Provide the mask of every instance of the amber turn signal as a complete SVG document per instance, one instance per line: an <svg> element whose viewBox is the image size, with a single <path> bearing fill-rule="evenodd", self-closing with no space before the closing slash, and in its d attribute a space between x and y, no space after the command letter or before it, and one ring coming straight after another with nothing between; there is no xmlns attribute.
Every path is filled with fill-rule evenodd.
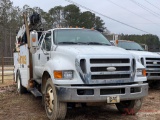
<svg viewBox="0 0 160 120"><path fill-rule="evenodd" d="M142 70L142 75L145 76L146 76L146 70L144 70L146 69Z"/></svg>
<svg viewBox="0 0 160 120"><path fill-rule="evenodd" d="M118 45L118 40L114 41L116 42L116 45Z"/></svg>
<svg viewBox="0 0 160 120"><path fill-rule="evenodd" d="M94 30L93 26L91 29L92 30Z"/></svg>
<svg viewBox="0 0 160 120"><path fill-rule="evenodd" d="M63 78L62 73L62 71L54 71L54 78L59 79Z"/></svg>

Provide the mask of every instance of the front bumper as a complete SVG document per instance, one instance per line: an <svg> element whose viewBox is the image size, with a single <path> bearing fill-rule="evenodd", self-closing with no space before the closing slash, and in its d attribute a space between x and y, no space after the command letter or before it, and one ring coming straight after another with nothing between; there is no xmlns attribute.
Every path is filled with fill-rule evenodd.
<svg viewBox="0 0 160 120"><path fill-rule="evenodd" d="M120 97L120 101L129 100L133 100L137 99L142 98L148 95L148 83L143 83L141 84L137 84L125 85L103 86L56 86L57 91L58 99L63 102L106 102L108 96L118 96ZM78 91L87 91L82 93Z"/></svg>
<svg viewBox="0 0 160 120"><path fill-rule="evenodd" d="M151 76L149 72L147 76L147 80L160 80L160 76Z"/></svg>

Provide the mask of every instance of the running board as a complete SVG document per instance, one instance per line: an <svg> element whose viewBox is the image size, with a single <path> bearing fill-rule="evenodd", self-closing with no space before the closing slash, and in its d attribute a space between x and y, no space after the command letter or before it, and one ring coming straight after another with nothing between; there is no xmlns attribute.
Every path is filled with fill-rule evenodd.
<svg viewBox="0 0 160 120"><path fill-rule="evenodd" d="M30 88L29 91L36 97L41 97L43 95L35 88Z"/></svg>

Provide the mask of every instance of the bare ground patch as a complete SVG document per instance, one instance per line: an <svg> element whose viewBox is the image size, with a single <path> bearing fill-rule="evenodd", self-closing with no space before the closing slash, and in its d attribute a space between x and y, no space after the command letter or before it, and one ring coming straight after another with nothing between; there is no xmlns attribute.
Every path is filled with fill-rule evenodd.
<svg viewBox="0 0 160 120"><path fill-rule="evenodd" d="M155 120L159 120L160 116L160 90L150 90L148 95L144 100L142 108L137 115L123 115L119 113L115 106L116 105L111 105L95 106L83 107L79 107L72 109L68 109L68 114L67 112L66 120L125 120L151 120L149 119ZM6 86L0 85L0 120L47 120L47 116L46 116L44 108L41 104L41 98L35 98L32 94L28 93L27 94L19 95L16 91L16 85L12 83L13 84L7 84Z"/></svg>

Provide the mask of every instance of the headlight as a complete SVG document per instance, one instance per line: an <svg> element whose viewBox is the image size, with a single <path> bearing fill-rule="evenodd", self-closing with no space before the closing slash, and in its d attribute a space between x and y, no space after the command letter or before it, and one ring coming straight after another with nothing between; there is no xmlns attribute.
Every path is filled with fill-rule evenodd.
<svg viewBox="0 0 160 120"><path fill-rule="evenodd" d="M137 76L146 76L146 70L144 69L138 69L137 72Z"/></svg>
<svg viewBox="0 0 160 120"><path fill-rule="evenodd" d="M73 77L73 71L63 71L63 75L64 79L72 79Z"/></svg>
<svg viewBox="0 0 160 120"><path fill-rule="evenodd" d="M71 70L66 70L62 71L54 71L54 78L57 79L72 79L73 77L73 71Z"/></svg>

